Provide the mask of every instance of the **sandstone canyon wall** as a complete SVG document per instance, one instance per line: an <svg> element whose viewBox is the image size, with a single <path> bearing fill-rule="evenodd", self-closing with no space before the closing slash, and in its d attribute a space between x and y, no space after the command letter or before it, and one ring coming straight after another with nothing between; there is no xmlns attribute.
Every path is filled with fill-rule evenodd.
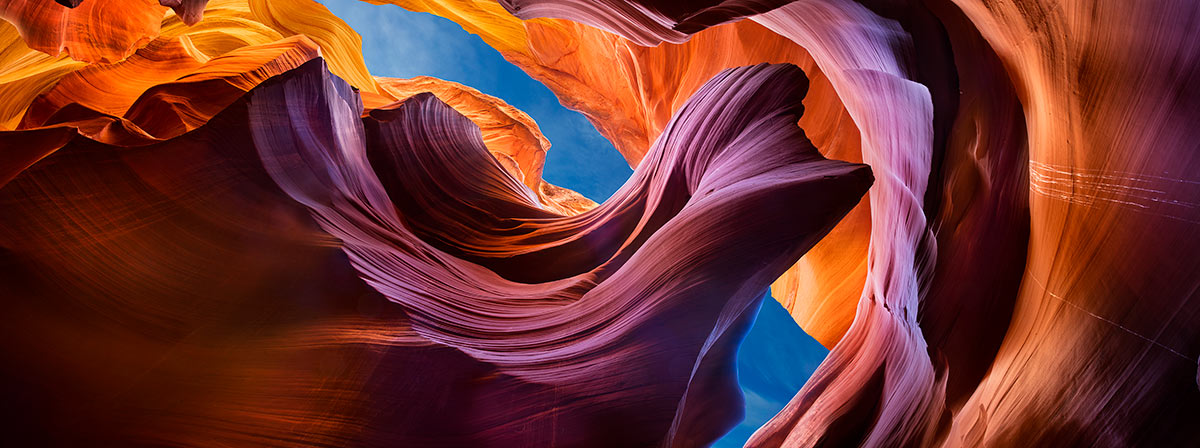
<svg viewBox="0 0 1200 448"><path fill-rule="evenodd" d="M709 0L694 2L603 0L366 0L375 4L440 15L474 33L592 122L636 170L625 186L602 204L542 180L549 142L526 113L471 87L434 78L373 77L364 66L359 35L321 5L308 0L9 0L0 2L0 289L7 323L0 334L8 434L53 445L294 446L703 446L717 439L742 418L734 358L766 288L831 354L790 403L747 442L747 446L1191 446L1200 444L1200 301L1200 242L1200 134L1200 5L1187 0L1142 3L1111 0Z"/></svg>

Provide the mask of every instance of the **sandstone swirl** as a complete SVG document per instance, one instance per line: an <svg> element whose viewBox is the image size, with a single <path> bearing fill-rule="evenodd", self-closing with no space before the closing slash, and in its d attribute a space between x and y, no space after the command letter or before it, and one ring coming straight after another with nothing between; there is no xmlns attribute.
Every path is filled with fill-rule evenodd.
<svg viewBox="0 0 1200 448"><path fill-rule="evenodd" d="M1194 1L994 0L365 0L443 16L473 33L590 120L637 171L604 205L541 179L549 142L525 113L470 87L427 77L407 80L374 77L365 69L358 35L321 5L307 0L13 0L0 3L0 284L8 319L0 332L5 390L22 412L7 421L19 435L54 434L64 444L214 445L695 446L714 441L740 417L732 359L765 287L832 353L801 391L747 443L751 446L1193 446L1199 444L1200 244L1200 158L1195 156L1200 112L1200 7Z"/></svg>
<svg viewBox="0 0 1200 448"><path fill-rule="evenodd" d="M78 135L3 187L6 280L24 299L11 309L29 319L8 331L58 336L84 331L89 347L54 346L71 368L34 365L16 374L25 384L77 383L70 391L35 386L22 391L45 407L28 414L34 423L80 396L101 402L72 410L72 417L90 422L61 435L67 439L175 443L502 444L704 444L722 435L740 417L740 394L732 373L734 355L766 287L851 209L872 182L865 166L825 160L796 125L807 83L799 68L764 64L720 73L684 105L625 188L605 204L573 217L556 213L490 154L476 124L427 92L366 111L358 94L316 59L258 85L192 132L129 146ZM124 362L99 365L91 353L119 354ZM395 410L396 402L427 403L435 409ZM21 200L53 188L50 204ZM5 138L22 138L40 130L6 132ZM289 433L296 421L310 428L298 436ZM146 422L136 427L116 424L131 419Z"/></svg>

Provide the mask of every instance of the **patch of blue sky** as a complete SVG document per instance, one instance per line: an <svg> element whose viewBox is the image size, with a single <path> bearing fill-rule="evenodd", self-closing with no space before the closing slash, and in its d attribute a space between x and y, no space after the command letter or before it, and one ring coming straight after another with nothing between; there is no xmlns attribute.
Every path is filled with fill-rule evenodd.
<svg viewBox="0 0 1200 448"><path fill-rule="evenodd" d="M744 420L714 444L714 448L729 448L742 447L752 434L783 408L796 394L828 354L828 350L800 328L791 317L787 310L767 293L756 320L740 346L737 360L738 380L743 393L746 408Z"/></svg>

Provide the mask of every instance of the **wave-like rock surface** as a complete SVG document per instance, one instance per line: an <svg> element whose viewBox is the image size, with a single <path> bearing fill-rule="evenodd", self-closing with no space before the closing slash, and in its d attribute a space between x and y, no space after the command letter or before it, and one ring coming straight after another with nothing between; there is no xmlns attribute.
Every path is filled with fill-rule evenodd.
<svg viewBox="0 0 1200 448"><path fill-rule="evenodd" d="M94 440L176 443L493 444L582 443L691 446L711 442L738 421L740 394L732 373L734 355L766 287L851 209L872 182L865 166L825 160L796 126L807 81L796 67L760 65L721 73L686 104L630 181L610 202L569 218L542 207L536 194L491 156L476 124L427 92L365 112L359 95L315 60L258 86L192 132L145 146L121 147L79 135L1 188L7 283L24 299L8 304L29 323L8 331L62 337L66 328L90 332L88 347L53 347L71 369L36 363L10 374L26 398L42 405L27 415L31 422L51 422L66 402L82 398L93 405L70 409L72 418L90 422L59 434L63 441ZM439 403L435 410L393 410L394 402ZM47 189L56 190L49 203L24 201ZM131 419L146 422L136 428L112 423ZM70 391L48 387L60 382L77 384ZM7 346L13 360L31 355ZM118 353L123 362L96 364ZM235 254L253 245L262 252Z"/></svg>
<svg viewBox="0 0 1200 448"><path fill-rule="evenodd" d="M1200 221L1200 160L1196 156L1197 127L1188 124L1200 117L1200 43L1191 31L1200 9L1196 2L1170 1L1151 5L1077 1L1061 3L960 1L961 9L999 56L1024 108L1028 130L1027 191L1030 211L1028 257L1007 331L989 372L956 416L947 442L966 446L1026 443L1049 445L1138 446L1181 446L1197 444L1200 434L1190 422L1200 416L1200 396L1194 376L1200 351L1200 307L1196 307L1200 273L1200 246L1191 235Z"/></svg>
<svg viewBox="0 0 1200 448"><path fill-rule="evenodd" d="M386 108L391 103L404 100L420 93L430 93L472 121L480 130L484 143L491 154L511 176L519 180L537 195L542 206L564 215L575 215L594 208L597 203L571 190L552 185L542 179L542 170L550 144L531 117L501 100L464 85L430 77L420 77L409 79L383 78L375 77L381 95L364 95L364 105L371 109Z"/></svg>
<svg viewBox="0 0 1200 448"><path fill-rule="evenodd" d="M205 22L190 26L179 16L146 2L139 10L152 10L153 24L145 30L120 27L127 18L120 8L112 9L102 0L95 7L112 16L110 20L86 15L83 6L62 14L78 15L89 25L70 28L73 38L81 42L70 48L93 52L107 44L112 33L123 39L132 36L138 37L120 48L120 54L101 60L41 45L32 32L45 32L48 27L11 15L1 16L12 23L0 23L1 64L7 68L0 72L0 90L6 98L0 111L0 129L17 129L34 100L64 81L48 104L41 104L35 114L44 116L71 102L77 102L107 113L124 110L149 87L177 80L191 73L191 69L238 50L246 57L256 58L255 53L271 53L273 49L255 50L251 48L263 45L280 46L285 38L306 38L311 41L309 51L319 51L329 62L330 70L366 92L377 92L377 87L363 64L360 39L351 29L322 6L307 0L224 0L207 5ZM243 61L239 63L208 67L224 76L258 78L251 86L264 78L253 62ZM46 12L65 8L51 4L42 9L14 0L4 8ZM267 64L273 75L295 67L309 58ZM200 103L205 100L179 95L177 101ZM220 107L192 119L200 124ZM132 1L121 3L121 8L133 8L142 2Z"/></svg>
<svg viewBox="0 0 1200 448"><path fill-rule="evenodd" d="M817 444L992 446L1030 445L1143 446L1194 444L1200 435L1183 423L1200 415L1195 376L1197 352L1195 328L1196 250L1184 237L1197 220L1192 128L1175 120L1193 120L1197 46L1187 27L1199 9L1184 1L1145 6L1090 2L976 1L874 2L798 0L749 18L811 53L861 134L862 159L881 174L871 196L869 272L854 323L824 366L791 406L761 432L755 443L807 446ZM577 9L572 2L555 2L554 16L596 24L622 38L542 19L523 22L524 39L494 16L472 22L486 38L490 29L510 30L488 42L557 92L566 104L584 110L621 149L624 135L648 133L629 110L654 110L658 105L612 106L624 96L601 83L583 83L609 93L590 100L570 83L608 51L617 54L661 51L671 43L638 51L621 45L644 43L663 28L654 24L635 30L605 24L617 19L628 25L632 10L653 16L654 2L605 2ZM685 76L696 68L676 60L632 57L632 66L660 77ZM571 42L567 49L540 59L528 56L557 42ZM709 45L721 58L736 58L754 51ZM745 20L692 33L690 44L725 26L747 27ZM1162 271L1144 268L1159 256L1180 262ZM817 335L823 324L797 319ZM539 30L547 30L558 38L538 42ZM633 76L653 91L673 91ZM671 98L638 92L624 98Z"/></svg>
<svg viewBox="0 0 1200 448"><path fill-rule="evenodd" d="M804 48L752 21L742 21L713 27L696 33L690 40L678 44L666 43L653 47L642 47L621 36L566 20L535 19L522 22L490 2L430 2L399 0L385 2L454 19L493 46L509 60L552 89L566 106L583 112L635 168L677 109L707 80L723 69L760 63L791 63L803 68L812 80L805 102L808 111L799 122L826 157L861 162L859 131L827 78ZM866 256L870 235L870 213L868 201L863 201L815 248L772 285L772 294L810 334L829 348L836 344L850 325L866 274Z"/></svg>
<svg viewBox="0 0 1200 448"><path fill-rule="evenodd" d="M504 8L520 19L543 18L569 19L597 27L620 35L639 45L652 46L665 42L682 43L694 33L708 27L763 13L787 4L791 0L710 0L683 2L669 0L657 1L628 2L623 0L606 1L499 0Z"/></svg>
<svg viewBox="0 0 1200 448"><path fill-rule="evenodd" d="M726 407L712 405L741 395L731 381L734 349L761 291L819 239L854 205L871 181L863 166L824 160L795 125L806 83L797 68L786 66L757 66L720 73L682 108L628 184L602 206L574 218L556 218L540 210L534 197L489 157L472 123L428 95L418 95L395 107L370 111L362 128L355 126L362 107L345 86L310 76L257 93L250 99L251 127L268 172L289 196L311 208L322 228L343 242L351 261L372 287L406 307L418 335L454 347L513 376L573 395L595 396L616 407L637 407L648 425L607 439L624 444L656 443L667 428L664 444L690 446L719 438L738 417ZM338 92L318 109L301 107L312 102L313 83L324 82L326 92ZM776 205L795 200L807 205L789 209ZM754 219L726 219L753 213ZM755 254L736 255L753 246Z"/></svg>
<svg viewBox="0 0 1200 448"><path fill-rule="evenodd" d="M443 80L375 78L366 71L357 34L322 7L308 0L13 1L0 7L0 234L2 277L13 323L3 329L6 391L25 411L9 422L25 432L55 433L64 443L366 445L697 445L716 439L738 416L731 358L765 284L805 330L834 351L792 402L749 441L752 446L1185 446L1200 444L1197 333L1200 248L1190 237L1200 219L1195 130L1199 48L1192 29L1200 8L1186 0L1147 3L1030 0L742 1L370 0L448 17L478 36L590 119L638 171L625 187L603 206L541 180L548 143L528 116L481 92ZM869 163L877 178L864 202L862 168L824 160Z"/></svg>
<svg viewBox="0 0 1200 448"><path fill-rule="evenodd" d="M3 117L9 129L28 130L23 137L0 142L6 162L0 169L0 185L40 158L62 146L75 132L103 142L125 145L140 145L174 137L196 128L262 81L323 54L330 63L330 69L360 88L374 108L426 91L434 92L482 128L487 147L509 170L537 193L543 205L562 213L575 214L594 207L595 203L570 190L542 181L541 167L550 144L528 116L500 100L454 83L428 78L409 80L370 77L362 63L357 35L324 8L306 1L280 3L276 9L258 1L216 1L208 10L206 24L191 28L170 13L162 19L161 34L121 61L109 64L84 64L65 55L54 57L27 47L14 30L0 30L0 39L8 39L10 49L0 56L17 68L0 75L0 91L10 94ZM93 32L80 34L96 40Z"/></svg>

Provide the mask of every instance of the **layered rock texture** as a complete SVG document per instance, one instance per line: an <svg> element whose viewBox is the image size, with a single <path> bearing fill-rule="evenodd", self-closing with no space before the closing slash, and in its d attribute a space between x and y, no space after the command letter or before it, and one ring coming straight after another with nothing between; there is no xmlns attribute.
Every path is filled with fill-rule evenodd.
<svg viewBox="0 0 1200 448"><path fill-rule="evenodd" d="M529 116L482 91L436 78L390 79L367 73L357 34L319 4L306 0L11 0L0 6L0 285L6 323L0 331L7 434L52 445L263 446L704 446L722 436L742 415L734 359L766 288L831 354L790 403L747 442L748 446L1191 446L1200 444L1200 301L1200 244L1192 236L1200 222L1200 36L1200 6L1190 1L881 0L665 1L370 0L453 19L590 119L636 170L624 187L602 205L541 179L549 143Z"/></svg>

